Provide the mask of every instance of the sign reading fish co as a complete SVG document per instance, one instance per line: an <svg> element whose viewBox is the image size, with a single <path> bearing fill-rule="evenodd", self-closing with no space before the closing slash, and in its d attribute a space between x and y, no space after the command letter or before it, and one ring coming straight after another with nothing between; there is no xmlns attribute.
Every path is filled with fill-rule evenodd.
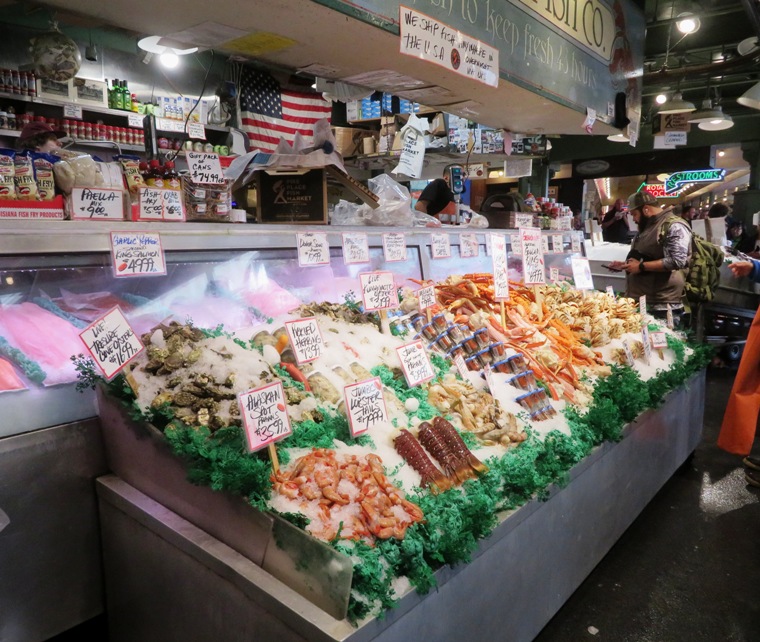
<svg viewBox="0 0 760 642"><path fill-rule="evenodd" d="M404 6L399 6L400 37L400 53L440 65L456 73L493 87L497 87L499 79L499 50L425 14Z"/></svg>

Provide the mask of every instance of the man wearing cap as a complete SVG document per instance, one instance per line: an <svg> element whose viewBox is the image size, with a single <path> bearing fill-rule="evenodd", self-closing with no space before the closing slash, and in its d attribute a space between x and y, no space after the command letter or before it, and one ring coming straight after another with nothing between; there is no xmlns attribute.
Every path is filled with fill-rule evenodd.
<svg viewBox="0 0 760 642"><path fill-rule="evenodd" d="M60 142L57 140L65 136L65 132L54 130L51 126L46 123L34 121L27 124L23 129L19 138L17 147L21 150L29 150L47 153L61 147Z"/></svg>
<svg viewBox="0 0 760 642"><path fill-rule="evenodd" d="M684 311L682 299L685 283L684 269L688 266L691 254L692 232L684 220L674 215L671 208L663 209L651 193L643 190L629 196L628 208L639 230L632 243L626 262L612 262L610 268L626 271L626 296L636 299L645 294L648 309L654 317L666 318L668 306L672 312L674 327L678 326Z"/></svg>

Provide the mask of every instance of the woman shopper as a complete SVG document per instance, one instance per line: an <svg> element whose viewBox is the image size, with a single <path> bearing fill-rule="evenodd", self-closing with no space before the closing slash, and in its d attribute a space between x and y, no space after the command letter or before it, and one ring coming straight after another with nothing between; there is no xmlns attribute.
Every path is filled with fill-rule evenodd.
<svg viewBox="0 0 760 642"><path fill-rule="evenodd" d="M760 487L760 457L750 456L755 436L760 404L760 309L758 309L749 331L745 347L730 394L717 443L719 447L731 453L745 456L743 462L746 467L745 478L748 484L755 487ZM736 277L748 277L760 283L760 261L752 260L732 263L728 266Z"/></svg>

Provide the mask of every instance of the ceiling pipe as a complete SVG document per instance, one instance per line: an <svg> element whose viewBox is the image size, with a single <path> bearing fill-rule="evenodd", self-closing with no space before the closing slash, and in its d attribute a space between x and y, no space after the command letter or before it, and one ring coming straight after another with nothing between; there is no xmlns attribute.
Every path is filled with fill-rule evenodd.
<svg viewBox="0 0 760 642"><path fill-rule="evenodd" d="M760 52L756 52L751 55L735 58L719 63L711 63L681 67L670 69L664 68L654 72L648 72L642 75L644 86L670 81L675 82L687 76L718 76L725 75L726 72L745 67L750 67L760 61Z"/></svg>

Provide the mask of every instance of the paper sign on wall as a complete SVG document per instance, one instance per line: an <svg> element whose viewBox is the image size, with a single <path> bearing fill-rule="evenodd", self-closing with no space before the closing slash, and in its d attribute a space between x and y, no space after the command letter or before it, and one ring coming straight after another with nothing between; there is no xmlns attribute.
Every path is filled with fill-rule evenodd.
<svg viewBox="0 0 760 642"><path fill-rule="evenodd" d="M530 228L534 226L534 218L533 214L529 213L522 213L518 212L514 214L515 226L517 228Z"/></svg>
<svg viewBox="0 0 760 642"><path fill-rule="evenodd" d="M479 246L476 234L460 234L460 254L461 258L473 258L479 256Z"/></svg>
<svg viewBox="0 0 760 642"><path fill-rule="evenodd" d="M297 361L299 365L313 361L322 355L324 346L323 338L319 326L315 317L309 317L285 322L285 326Z"/></svg>
<svg viewBox="0 0 760 642"><path fill-rule="evenodd" d="M254 452L291 434L291 429L282 382L278 381L252 390L237 396L243 420L244 430L249 451Z"/></svg>
<svg viewBox="0 0 760 642"><path fill-rule="evenodd" d="M591 273L590 266L588 259L577 257L572 257L571 262L574 282L576 289L584 290L589 289L593 289L593 281Z"/></svg>
<svg viewBox="0 0 760 642"><path fill-rule="evenodd" d="M451 258L451 253L450 239L448 233L433 233L431 236L431 246L432 258L434 259Z"/></svg>
<svg viewBox="0 0 760 642"><path fill-rule="evenodd" d="M492 266L494 278L494 300L499 301L504 301L509 299L509 286L507 260L506 245L506 239L504 235L498 234L491 234L491 250Z"/></svg>
<svg viewBox="0 0 760 642"><path fill-rule="evenodd" d="M348 265L351 264L368 263L370 259L369 255L368 238L365 233L358 232L354 233L342 233L344 263Z"/></svg>
<svg viewBox="0 0 760 642"><path fill-rule="evenodd" d="M563 253L564 249L563 235L552 235L552 248L554 253Z"/></svg>
<svg viewBox="0 0 760 642"><path fill-rule="evenodd" d="M413 387L430 380L435 376L430 361L421 341L416 341L398 348L397 352L401 361L402 367L408 386Z"/></svg>
<svg viewBox="0 0 760 642"><path fill-rule="evenodd" d="M115 277L123 277L153 275L166 275L165 259L159 233L129 232L111 232L110 237L112 261Z"/></svg>
<svg viewBox="0 0 760 642"><path fill-rule="evenodd" d="M326 265L330 263L330 256L328 239L326 233L303 233L297 235L298 262L299 266L304 267Z"/></svg>
<svg viewBox="0 0 760 642"><path fill-rule="evenodd" d="M396 285L395 285L393 273L389 272L372 272L368 273L363 273L359 275L363 300L365 311L372 311L395 308L399 305Z"/></svg>
<svg viewBox="0 0 760 642"><path fill-rule="evenodd" d="M536 228L520 228L520 238L522 249L523 281L525 285L541 284L545 283L545 269L542 246L542 235L540 229Z"/></svg>
<svg viewBox="0 0 760 642"><path fill-rule="evenodd" d="M188 151L186 155L187 162L189 167L192 181L201 184L223 184L225 181L218 154L210 153L192 152Z"/></svg>
<svg viewBox="0 0 760 642"><path fill-rule="evenodd" d="M355 437L368 431L375 427L388 423L387 411L383 393L382 383L379 378L375 378L350 384L344 387L344 398L348 416L351 436Z"/></svg>
<svg viewBox="0 0 760 642"><path fill-rule="evenodd" d="M124 316L118 305L82 331L79 335L89 353L106 378L110 380L142 351L144 347Z"/></svg>
<svg viewBox="0 0 760 642"><path fill-rule="evenodd" d="M123 191L119 189L99 188L89 188L75 187L70 194L72 219L79 220L83 219L92 220L124 220Z"/></svg>
<svg viewBox="0 0 760 642"><path fill-rule="evenodd" d="M405 239L405 235L402 233L385 233L383 236L383 243L384 257L386 262L391 262L406 261L407 256Z"/></svg>
<svg viewBox="0 0 760 642"><path fill-rule="evenodd" d="M420 310L424 310L437 304L435 292L435 287L431 285L431 286L420 288L417 293Z"/></svg>

